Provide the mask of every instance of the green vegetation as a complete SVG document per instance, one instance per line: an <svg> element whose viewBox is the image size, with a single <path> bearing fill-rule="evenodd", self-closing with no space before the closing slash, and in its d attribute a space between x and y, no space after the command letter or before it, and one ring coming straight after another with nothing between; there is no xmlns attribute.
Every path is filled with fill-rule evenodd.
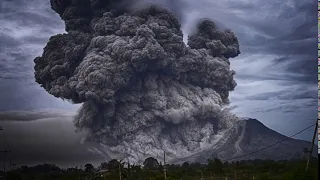
<svg viewBox="0 0 320 180"><path fill-rule="evenodd" d="M166 165L166 172L167 180L235 180L291 180L318 180L318 168L317 159L315 158L311 160L307 173L305 172L306 160L279 161L265 160L254 160L231 162L223 162L218 159L208 160L208 164L192 163L185 162L181 165ZM60 168L54 165L47 164L29 167L24 166L18 169L7 172L6 177L7 180L86 180L119 180L121 174L121 180L164 180L164 169L163 165L153 158L147 158L143 164L143 167L136 165L130 165L114 160L101 164L97 169L91 164L86 164L83 169L77 168L60 169Z"/></svg>

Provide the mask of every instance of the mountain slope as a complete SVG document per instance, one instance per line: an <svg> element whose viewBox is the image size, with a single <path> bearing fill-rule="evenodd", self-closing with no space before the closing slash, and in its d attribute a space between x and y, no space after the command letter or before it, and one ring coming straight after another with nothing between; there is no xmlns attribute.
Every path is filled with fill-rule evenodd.
<svg viewBox="0 0 320 180"><path fill-rule="evenodd" d="M267 159L280 160L298 158L303 158L304 155L303 148L311 148L311 142L289 138L275 131L270 129L257 120L248 118L248 119L239 121L235 123L233 127L228 130L223 138L209 150L203 151L187 158L173 160L172 163L181 163L186 161L193 162L200 162L205 163L210 158L218 158L223 160L234 161L244 160L251 159ZM278 144L264 150L256 153L251 152L257 151L280 141L287 138L288 139ZM313 150L313 154L316 155L317 151L317 146L315 145ZM249 153L253 153L252 154L239 158L235 158Z"/></svg>

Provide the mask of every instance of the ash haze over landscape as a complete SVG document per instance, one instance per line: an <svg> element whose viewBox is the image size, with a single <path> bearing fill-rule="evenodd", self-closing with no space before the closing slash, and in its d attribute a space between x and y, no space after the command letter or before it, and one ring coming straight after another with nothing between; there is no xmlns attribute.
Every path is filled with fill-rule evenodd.
<svg viewBox="0 0 320 180"><path fill-rule="evenodd" d="M7 147L12 148L11 159L19 164L31 164L47 162L68 166L90 162L98 164L105 158L126 158L130 161L139 162L147 156L161 156L162 150L167 152L169 159L189 157L206 150L223 136L226 130L242 117L256 118L268 127L282 134L289 136L310 125L316 120L317 109L316 16L316 2L312 1L285 0L281 2L256 0L250 1L201 0L196 2L189 0L167 1L138 1L133 5L129 0L111 6L118 11L101 14L109 11L110 4L93 1L90 12L85 4L72 5L68 12L63 6L71 6L65 1L61 4L53 3L53 11L49 0L2 0L0 6L0 21L2 25L0 29L0 122L7 139ZM312 128L295 138L311 141ZM2 137L0 146L4 149L4 141ZM54 36L68 31L69 34ZM158 6L150 8L149 4Z"/></svg>

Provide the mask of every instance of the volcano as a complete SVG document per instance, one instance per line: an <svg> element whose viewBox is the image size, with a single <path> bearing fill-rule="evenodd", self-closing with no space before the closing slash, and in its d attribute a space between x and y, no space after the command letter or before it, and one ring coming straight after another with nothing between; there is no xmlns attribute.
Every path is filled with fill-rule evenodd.
<svg viewBox="0 0 320 180"><path fill-rule="evenodd" d="M188 157L174 160L171 162L177 164L185 162L194 162L207 163L208 158L209 159L217 158L226 161L235 161L246 160L263 159L280 160L301 159L306 158L309 153L307 154L302 150L305 148L311 149L311 142L302 140L294 139L281 134L267 127L256 119L247 118L247 119L240 120L234 123L232 127L220 133L223 134L222 135L219 141L213 146L207 150L198 153ZM316 156L317 150L316 144L313 149L313 156ZM271 146L276 143L278 144ZM283 141L280 143L277 142Z"/></svg>

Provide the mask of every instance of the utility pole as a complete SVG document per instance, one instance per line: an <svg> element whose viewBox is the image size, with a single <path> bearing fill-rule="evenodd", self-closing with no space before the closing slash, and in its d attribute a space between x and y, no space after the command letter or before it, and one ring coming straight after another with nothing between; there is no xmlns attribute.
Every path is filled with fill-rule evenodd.
<svg viewBox="0 0 320 180"><path fill-rule="evenodd" d="M314 143L316 135L316 134L318 127L318 119L317 121L314 132L312 140L312 144L310 152L307 163L305 171L309 170L308 169L309 163L312 156L313 149L314 147Z"/></svg>
<svg viewBox="0 0 320 180"><path fill-rule="evenodd" d="M236 169L234 172L235 180L237 179L236 173Z"/></svg>
<svg viewBox="0 0 320 180"><path fill-rule="evenodd" d="M11 151L7 149L3 149L5 150L0 151L0 153L4 153L4 160L3 169L4 175L4 179L6 179L6 159L7 153L11 152Z"/></svg>
<svg viewBox="0 0 320 180"><path fill-rule="evenodd" d="M4 150L0 151L0 153L4 153L4 162L3 167L4 175L4 179L6 179L6 161L7 153L11 152L9 151L11 150L6 149L6 144L7 146L5 134L3 133L4 140L4 144L5 148ZM4 130L2 126L0 126L0 131L3 131Z"/></svg>
<svg viewBox="0 0 320 180"><path fill-rule="evenodd" d="M129 159L128 161L128 174L129 180L131 177L131 165Z"/></svg>
<svg viewBox="0 0 320 180"><path fill-rule="evenodd" d="M121 172L121 159L118 164L119 164L119 180L121 180L121 175L122 177Z"/></svg>
<svg viewBox="0 0 320 180"><path fill-rule="evenodd" d="M164 162L163 166L164 170L164 180L167 180L166 173L166 163L165 154L165 150L164 152Z"/></svg>
<svg viewBox="0 0 320 180"><path fill-rule="evenodd" d="M12 158L10 153L9 158L9 171L11 171L13 166L12 165Z"/></svg>

